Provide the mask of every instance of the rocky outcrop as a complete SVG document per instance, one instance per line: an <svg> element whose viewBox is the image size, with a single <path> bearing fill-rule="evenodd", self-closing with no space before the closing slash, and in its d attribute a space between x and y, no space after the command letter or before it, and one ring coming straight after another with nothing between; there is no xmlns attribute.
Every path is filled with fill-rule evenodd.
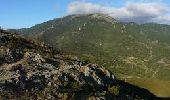
<svg viewBox="0 0 170 100"><path fill-rule="evenodd" d="M81 61L76 57L72 57L58 53L57 53L50 48L43 45L40 45L24 39L18 36L1 32L0 35L0 52L1 50L0 57L0 99L17 99L15 100L29 99L40 100L38 99L49 100L68 99L84 100L88 99L101 100L111 99L116 100L125 100L144 99L149 100L157 98L146 90L143 90L139 95L140 87L136 92L135 90L137 87L134 89L125 83L119 82L114 75L110 72L102 68L95 64L88 63ZM142 95L143 91L146 94Z"/></svg>

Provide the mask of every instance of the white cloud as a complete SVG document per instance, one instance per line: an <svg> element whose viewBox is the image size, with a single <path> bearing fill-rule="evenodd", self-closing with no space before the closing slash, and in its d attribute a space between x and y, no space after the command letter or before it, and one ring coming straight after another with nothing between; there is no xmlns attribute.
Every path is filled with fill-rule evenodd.
<svg viewBox="0 0 170 100"><path fill-rule="evenodd" d="M154 22L157 22L161 24L170 24L170 15L166 15L164 16L160 16L151 20Z"/></svg>
<svg viewBox="0 0 170 100"><path fill-rule="evenodd" d="M170 24L170 20L166 20L167 17L165 17L167 13L170 13L169 8L164 4L159 2L155 3L145 2L141 2L133 3L135 2L130 2L127 0L128 2L126 2L124 6L118 8L110 6L103 6L101 5L88 2L83 2L79 1L73 2L68 6L68 13L71 14L84 14L97 13L101 13L108 14L113 17L123 21L130 21L140 23L150 22L152 21L161 23L166 22L166 24ZM147 0L139 0L142 1L149 1ZM162 19L162 22L161 21Z"/></svg>

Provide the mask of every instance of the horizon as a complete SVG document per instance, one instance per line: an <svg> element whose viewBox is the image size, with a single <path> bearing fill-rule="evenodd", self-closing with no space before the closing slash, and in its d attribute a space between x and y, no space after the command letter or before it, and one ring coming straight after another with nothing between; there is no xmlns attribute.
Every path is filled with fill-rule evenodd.
<svg viewBox="0 0 170 100"><path fill-rule="evenodd" d="M8 30L8 29L24 29L24 28L30 28L40 24L42 24L49 21L48 21L57 19L57 18L63 18L69 16L83 15L83 16L90 15L90 14L70 14L70 15L65 15L65 16L57 17L57 18L50 19L46 21L44 21L39 23L35 23L35 24L29 27L21 27L21 28L4 28L0 26L0 28L5 29L5 30ZM138 23L133 21L128 21L129 22L118 20L111 16L110 17L114 18L117 21L121 23L125 23L126 24L126 23L134 23L138 25L149 24L152 23L152 24L160 24L160 25L170 25L170 24L158 23L158 22L145 22L145 23ZM103 14L103 13L91 13L91 14ZM109 16L109 15L108 15Z"/></svg>
<svg viewBox="0 0 170 100"><path fill-rule="evenodd" d="M166 0L137 0L139 1L131 0L103 0L99 1L95 0L69 0L59 1L51 0L50 2L41 0L32 1L34 0L24 1L19 0L15 1L7 0L2 0L1 3L3 4L0 8L0 12L4 12L3 13L0 17L0 27L4 28L5 29L13 29L28 28L41 23L57 18L61 18L65 16L77 14L83 14L98 13L107 14L118 20L125 22L146 23L147 23L170 24L170 12L169 8L170 4L170 1Z"/></svg>

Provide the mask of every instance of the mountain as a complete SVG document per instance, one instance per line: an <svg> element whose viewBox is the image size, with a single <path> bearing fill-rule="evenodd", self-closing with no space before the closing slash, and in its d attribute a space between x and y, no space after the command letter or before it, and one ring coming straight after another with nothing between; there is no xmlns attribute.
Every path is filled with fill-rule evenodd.
<svg viewBox="0 0 170 100"><path fill-rule="evenodd" d="M107 15L101 14L89 14L85 15L72 15L61 18L59 18L45 22L41 24L38 24L30 28L20 29L15 31L23 35L28 38L39 40L53 47L57 50L61 50L68 53L79 56L80 58L91 62L100 64L116 74L119 78L126 78L130 77L139 78L144 77L153 79L170 80L170 74L169 76L170 71L169 66L170 68L170 25L166 25L153 23L141 24L137 24L132 22L130 23L125 23L116 21L115 19Z"/></svg>
<svg viewBox="0 0 170 100"><path fill-rule="evenodd" d="M0 99L5 100L28 100L59 100L57 99L64 100L84 100L88 99L93 100L99 99L100 100L135 100L133 99L140 100L151 100L162 99L158 98L147 90L138 87L117 79L112 73L96 64L89 63L81 60L74 56L63 54L59 51L56 51L42 43L24 39L20 35L10 33L0 29L0 72L1 70L0 77Z"/></svg>
<svg viewBox="0 0 170 100"><path fill-rule="evenodd" d="M107 15L101 14L86 14L84 15L71 15L61 18L57 18L34 26L30 28L26 28L17 30L9 30L15 33L16 32L31 40L40 41L52 47L56 50L61 51L66 54L75 55L83 61L93 63L97 63L101 67L103 67L112 72L117 76L117 78L146 89L147 89L156 95L162 97L170 97L170 74L170 42L169 38L170 32L170 25L158 24L154 23L138 24L132 22L130 23L126 23L120 22L113 18Z"/></svg>

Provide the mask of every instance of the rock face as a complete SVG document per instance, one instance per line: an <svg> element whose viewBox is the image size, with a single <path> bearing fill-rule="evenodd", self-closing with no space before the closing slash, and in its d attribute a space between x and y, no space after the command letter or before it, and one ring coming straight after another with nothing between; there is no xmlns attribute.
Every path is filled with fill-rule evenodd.
<svg viewBox="0 0 170 100"><path fill-rule="evenodd" d="M74 99L79 100L87 100L85 99L94 100L105 100L107 99L120 100L149 99L155 99L156 97L147 91L136 87L133 87L121 81L118 81L113 74L95 64L86 63L85 61L81 61L76 57L69 56L67 55L63 55L52 50L52 48L29 41L22 38L13 34L11 34L1 30L0 35L0 99L22 99L54 100L59 99L61 100L66 99L70 100ZM133 88L138 88L134 90Z"/></svg>

